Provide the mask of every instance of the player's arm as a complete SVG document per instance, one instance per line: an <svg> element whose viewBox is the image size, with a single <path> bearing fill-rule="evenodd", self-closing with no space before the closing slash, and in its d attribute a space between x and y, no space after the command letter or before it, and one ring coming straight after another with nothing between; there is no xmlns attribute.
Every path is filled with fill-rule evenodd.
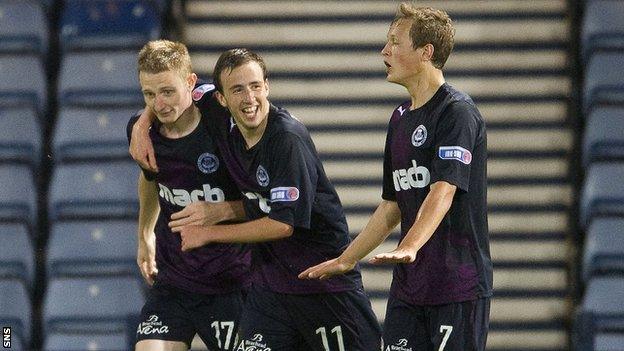
<svg viewBox="0 0 624 351"><path fill-rule="evenodd" d="M400 222L400 211L396 202L383 199L377 208L362 231L340 256L309 268L299 274L299 279L325 279L338 274L342 274L349 271L354 268L357 262L377 247L388 237L391 232Z"/></svg>
<svg viewBox="0 0 624 351"><path fill-rule="evenodd" d="M418 251L431 237L450 208L457 188L456 186L444 181L438 181L430 185L430 191L423 202L418 212L414 223L397 248L390 252L377 254L371 259L371 263L379 264L386 263L410 263L414 261Z"/></svg>
<svg viewBox="0 0 624 351"><path fill-rule="evenodd" d="M239 224L204 226L190 226L178 227L175 231L180 233L182 241L182 250L187 251L211 243L250 243L277 240L289 237L293 232L293 226L265 217L259 219Z"/></svg>
<svg viewBox="0 0 624 351"><path fill-rule="evenodd" d="M153 145L149 136L149 129L152 123L156 118L155 114L146 106L138 119L132 128L132 133L130 141L129 152L133 159L144 169L154 172L158 172Z"/></svg>
<svg viewBox="0 0 624 351"><path fill-rule="evenodd" d="M158 199L158 193L155 182L147 180L141 171L138 181L139 211L137 261L141 274L149 285L153 284L155 275L158 273L155 260L155 236L154 229L160 210Z"/></svg>
<svg viewBox="0 0 624 351"><path fill-rule="evenodd" d="M243 204L241 200L229 201L213 203L203 201L191 203L182 210L172 214L169 226L174 232L178 232L181 227L189 225L200 225L205 226L227 221L242 221L246 220L246 215Z"/></svg>

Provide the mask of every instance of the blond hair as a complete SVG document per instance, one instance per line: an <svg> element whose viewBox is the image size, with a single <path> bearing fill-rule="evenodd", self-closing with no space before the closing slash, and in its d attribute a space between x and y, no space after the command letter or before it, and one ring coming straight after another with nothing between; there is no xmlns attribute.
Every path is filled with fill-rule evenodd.
<svg viewBox="0 0 624 351"><path fill-rule="evenodd" d="M432 63L435 68L442 69L446 62L453 48L455 29L451 19L445 11L428 7L418 7L412 3L406 2L400 4L395 17L392 23L395 24L401 20L410 20L412 22L409 34L414 49L421 47L427 44L432 44L434 48L434 53L432 57Z"/></svg>
<svg viewBox="0 0 624 351"><path fill-rule="evenodd" d="M192 68L190 56L187 48L183 43L166 40L155 40L149 42L143 46L138 55L138 71L153 74L160 73L165 71L174 70L178 72L184 80L192 73Z"/></svg>

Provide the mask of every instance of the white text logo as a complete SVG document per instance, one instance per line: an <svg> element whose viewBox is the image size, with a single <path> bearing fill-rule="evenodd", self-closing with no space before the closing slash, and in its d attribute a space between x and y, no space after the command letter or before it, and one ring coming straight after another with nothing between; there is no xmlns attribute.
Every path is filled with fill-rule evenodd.
<svg viewBox="0 0 624 351"><path fill-rule="evenodd" d="M416 160L412 160L412 164L413 166L407 169L399 169L394 171L393 174L394 187L397 192L403 190L408 190L412 188L423 188L427 186L430 182L430 172L426 167L422 166L417 166Z"/></svg>
<svg viewBox="0 0 624 351"><path fill-rule="evenodd" d="M184 207L193 202L205 201L208 202L221 202L225 201L224 192L219 188L213 188L208 184L203 184L203 190L193 190L190 192L184 189L170 189L166 186L158 183L159 189L159 196L169 203Z"/></svg>

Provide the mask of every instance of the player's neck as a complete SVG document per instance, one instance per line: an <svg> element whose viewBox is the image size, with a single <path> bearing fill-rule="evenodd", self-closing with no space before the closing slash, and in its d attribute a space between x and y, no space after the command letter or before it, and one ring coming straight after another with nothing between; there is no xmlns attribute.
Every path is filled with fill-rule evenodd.
<svg viewBox="0 0 624 351"><path fill-rule="evenodd" d="M421 107L427 103L435 94L442 84L446 83L441 70L432 67L424 71L413 79L406 87L411 97L411 104L410 109L413 110Z"/></svg>
<svg viewBox="0 0 624 351"><path fill-rule="evenodd" d="M171 139L176 139L181 138L188 135L196 129L199 123L201 116L199 109L192 103L182 114L175 122L161 125L160 133L164 136Z"/></svg>

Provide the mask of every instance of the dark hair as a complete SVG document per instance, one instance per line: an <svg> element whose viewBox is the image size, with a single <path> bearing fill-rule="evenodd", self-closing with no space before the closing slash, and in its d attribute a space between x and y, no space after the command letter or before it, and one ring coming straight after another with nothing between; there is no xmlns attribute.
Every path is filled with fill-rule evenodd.
<svg viewBox="0 0 624 351"><path fill-rule="evenodd" d="M262 57L248 49L244 48L235 48L223 52L218 59L213 71L214 84L219 92L223 93L223 88L220 80L220 76L223 71L228 70L231 72L232 70L249 62L257 62L261 68L263 73L263 78L267 79L267 71L265 63Z"/></svg>

